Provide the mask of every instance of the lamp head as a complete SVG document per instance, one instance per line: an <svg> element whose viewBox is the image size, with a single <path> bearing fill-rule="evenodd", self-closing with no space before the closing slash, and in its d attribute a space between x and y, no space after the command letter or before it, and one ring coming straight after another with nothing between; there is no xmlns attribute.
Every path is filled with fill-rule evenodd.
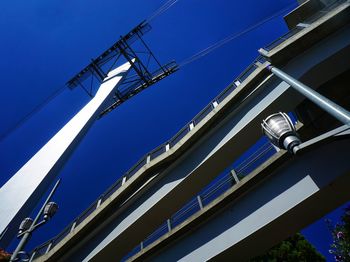
<svg viewBox="0 0 350 262"><path fill-rule="evenodd" d="M54 202L51 202L47 203L44 209L44 219L47 220L48 220L54 216L58 209L58 204Z"/></svg>
<svg viewBox="0 0 350 262"><path fill-rule="evenodd" d="M21 234L29 229L33 223L33 219L32 219L28 217L24 219L21 223L19 227L19 231L18 234Z"/></svg>
<svg viewBox="0 0 350 262"><path fill-rule="evenodd" d="M279 148L287 150L293 154L293 148L301 143L301 142L294 126L289 116L285 113L280 112L271 115L266 118L261 124L263 132L269 139L271 143Z"/></svg>

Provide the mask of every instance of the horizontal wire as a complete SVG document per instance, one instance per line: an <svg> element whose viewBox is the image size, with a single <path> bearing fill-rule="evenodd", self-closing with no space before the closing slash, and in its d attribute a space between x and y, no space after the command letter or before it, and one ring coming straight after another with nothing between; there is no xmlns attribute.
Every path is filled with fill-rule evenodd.
<svg viewBox="0 0 350 262"><path fill-rule="evenodd" d="M207 194L203 196L203 200L209 198L207 197L211 195L214 193L220 188L227 183L227 182L232 181L232 177L229 175L227 176L225 176L226 179L217 183L214 184L210 189L212 189L208 192L207 190ZM237 172L239 174L242 170L246 168L252 164L256 162L256 160L260 158L261 156L265 155L266 152L272 148L274 147L270 146L260 153L253 159L248 163L241 169Z"/></svg>
<svg viewBox="0 0 350 262"><path fill-rule="evenodd" d="M290 10L290 8L295 6L295 4L292 4L285 8L262 20L261 20L253 25L237 33L235 33L217 42L195 54L186 59L179 63L179 67L182 67L199 59L205 56L215 50L219 48L229 42L248 33L264 24L273 19L279 16L289 10Z"/></svg>
<svg viewBox="0 0 350 262"><path fill-rule="evenodd" d="M0 134L0 142L4 140L6 138L12 133L19 128L28 120L35 114L48 104L55 98L63 92L67 87L65 85L60 88L56 90L42 102L36 106L28 113L22 118L17 122L6 130L4 133Z"/></svg>
<svg viewBox="0 0 350 262"><path fill-rule="evenodd" d="M64 86L59 89L55 91L48 97L42 102L33 108L33 109L17 122L6 130L4 133L0 134L0 142L4 140L6 138L12 133L19 128L36 113L38 112L45 106L49 103L56 97L64 90L65 90L66 86ZM149 22L151 21L165 12L178 2L178 0L169 0L153 13L147 20Z"/></svg>
<svg viewBox="0 0 350 262"><path fill-rule="evenodd" d="M144 240L142 241L144 242L150 239L155 235L161 232L163 231L161 230L167 229L167 224L164 224L157 229Z"/></svg>
<svg viewBox="0 0 350 262"><path fill-rule="evenodd" d="M265 146L269 144L269 142L264 143L261 147L260 146L257 150L256 149L254 153L250 155L245 159L238 165L237 166L235 169L237 170L238 169L247 162L249 162L261 149L265 149Z"/></svg>
<svg viewBox="0 0 350 262"><path fill-rule="evenodd" d="M210 193L210 191L220 183L223 181L225 181L225 179L228 178L226 177L231 175L228 173L226 174L214 183L210 185L205 189L203 191L201 195L202 196Z"/></svg>
<svg viewBox="0 0 350 262"><path fill-rule="evenodd" d="M178 2L178 0L169 0L158 9L150 16L147 19L148 22L150 22L165 12L173 6L174 4Z"/></svg>
<svg viewBox="0 0 350 262"><path fill-rule="evenodd" d="M266 153L266 151L267 151L273 148L273 146L271 145L267 146L269 147L264 148L261 152L257 151L253 154L250 157L249 162L244 162L244 166L242 161L242 166L241 164L234 170L237 172L238 172L251 164L251 162L258 158L260 155Z"/></svg>
<svg viewBox="0 0 350 262"><path fill-rule="evenodd" d="M250 166L251 164L256 162L261 156L265 155L265 153L269 152L271 148L272 150L273 146L271 146L267 148L259 154L247 164L237 171L237 175L238 174L243 170Z"/></svg>
<svg viewBox="0 0 350 262"><path fill-rule="evenodd" d="M171 217L172 221L180 220L178 219L180 218L185 214L189 212L189 211L193 209L193 207L197 206L198 203L195 199L192 204L191 202L191 205L187 206L185 209L181 210L181 209Z"/></svg>
<svg viewBox="0 0 350 262"><path fill-rule="evenodd" d="M227 176L226 179L219 184L216 184L216 187L211 190L211 191L206 194L207 195L202 196L202 199L203 201L207 199L220 189L229 182L230 182L234 181L232 177L231 176Z"/></svg>

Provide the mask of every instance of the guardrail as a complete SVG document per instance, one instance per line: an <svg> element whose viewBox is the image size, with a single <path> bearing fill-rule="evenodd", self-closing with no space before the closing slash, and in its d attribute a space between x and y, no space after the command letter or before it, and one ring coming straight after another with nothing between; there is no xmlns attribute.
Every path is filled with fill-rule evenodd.
<svg viewBox="0 0 350 262"><path fill-rule="evenodd" d="M347 1L345 0L338 0L325 7L313 15L306 19L301 23L299 23L296 27L289 31L285 34L272 42L263 48L265 51L269 52L290 38L306 28L311 24L322 17L326 14L331 10L343 3Z"/></svg>
<svg viewBox="0 0 350 262"><path fill-rule="evenodd" d="M214 99L189 122L173 137L144 156L121 177L108 189L91 205L78 217L57 236L36 248L32 252L32 259L40 256L48 252L52 247L56 245L78 225L88 217L92 213L107 199L115 192L131 177L144 166L165 153L175 146L183 138L192 130L210 113L230 94L258 68L258 66L266 61L261 55L255 61L247 67L237 78Z"/></svg>
<svg viewBox="0 0 350 262"><path fill-rule="evenodd" d="M174 228L181 224L193 215L197 213L214 200L222 195L247 175L255 170L273 156L277 151L271 144L266 137L262 137L262 142L260 146L253 145L247 152L253 151L243 160L236 164L234 163L231 171L220 176L203 189L199 194L191 199L191 200L172 216L150 235L123 258L122 262L132 257L142 250L156 241L166 234L172 232Z"/></svg>

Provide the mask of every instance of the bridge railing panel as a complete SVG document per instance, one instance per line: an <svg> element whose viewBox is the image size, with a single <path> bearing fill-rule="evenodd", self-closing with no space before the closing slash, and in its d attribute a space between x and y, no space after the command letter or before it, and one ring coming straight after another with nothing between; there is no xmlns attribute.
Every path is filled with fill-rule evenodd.
<svg viewBox="0 0 350 262"><path fill-rule="evenodd" d="M152 160L156 158L166 152L166 145L168 143L166 143L164 144L163 144L159 146L155 149L153 150L149 153L150 157L150 160Z"/></svg>
<svg viewBox="0 0 350 262"><path fill-rule="evenodd" d="M97 207L97 205L98 201L96 201L88 207L79 217L75 220L76 226L78 225L86 219Z"/></svg>
<svg viewBox="0 0 350 262"><path fill-rule="evenodd" d="M205 206L212 202L212 201L216 199L229 189L234 185L236 184L235 180L234 179L230 173L229 173L220 178L219 180L212 184L207 187L200 195L202 202L203 206Z"/></svg>
<svg viewBox="0 0 350 262"><path fill-rule="evenodd" d="M144 166L147 162L147 155L145 156L135 164L132 168L127 171L127 174L126 172L128 178L130 178L132 176Z"/></svg>
<svg viewBox="0 0 350 262"><path fill-rule="evenodd" d="M297 25L296 27L290 30L286 33L263 48L265 50L269 52L290 38L306 28L307 27L299 26ZM319 19L329 12L331 10L338 6L346 1L347 0L338 0L327 6L313 15L306 19L301 23L299 24L303 24L307 26Z"/></svg>
<svg viewBox="0 0 350 262"><path fill-rule="evenodd" d="M121 177L102 195L100 199L101 199L101 202L103 202L107 199L122 186L122 183L123 177Z"/></svg>
<svg viewBox="0 0 350 262"><path fill-rule="evenodd" d="M165 222L142 242L142 248L146 247L151 244L158 239L164 235L169 232L168 227L168 226L167 222Z"/></svg>
<svg viewBox="0 0 350 262"><path fill-rule="evenodd" d="M169 227L166 223L170 223L170 231L174 228L180 225L203 208L219 197L237 184L236 179L241 180L247 175L255 170L272 157L277 152L265 136L260 139L242 155L244 158L243 160L239 158L232 164L233 171L221 174L216 178L199 193L199 195L194 197L164 223L146 239L143 243L147 243L147 246L153 243L169 231ZM127 255L129 259L132 256ZM236 178L232 175L235 174ZM145 244L142 244L145 248Z"/></svg>
<svg viewBox="0 0 350 262"><path fill-rule="evenodd" d="M171 148L175 146L185 135L189 133L190 129L189 125L187 125L181 129L172 139L170 139L169 143Z"/></svg>
<svg viewBox="0 0 350 262"><path fill-rule="evenodd" d="M212 113L213 107L214 109L213 103L211 103L208 105L198 114L196 116L193 120L193 122L195 126L199 124L211 111Z"/></svg>
<svg viewBox="0 0 350 262"><path fill-rule="evenodd" d="M247 175L253 171L259 166L265 162L272 156L276 153L276 149L267 141L255 150L255 152L245 159L240 164L235 167L235 171L238 177L242 178Z"/></svg>

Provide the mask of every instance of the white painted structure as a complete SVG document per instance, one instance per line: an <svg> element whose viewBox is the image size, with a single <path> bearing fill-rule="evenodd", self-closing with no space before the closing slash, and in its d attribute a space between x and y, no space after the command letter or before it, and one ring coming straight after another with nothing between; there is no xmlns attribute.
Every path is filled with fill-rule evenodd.
<svg viewBox="0 0 350 262"><path fill-rule="evenodd" d="M46 192L47 188L52 182L66 161L69 156L75 148L104 108L106 103L114 93L115 89L121 84L123 79L127 74L131 66L128 62L123 65L111 71L104 80L93 99L86 105L52 138L14 175L0 189L0 231L3 236L0 242L5 246L15 234L19 223L33 208L42 195Z"/></svg>

